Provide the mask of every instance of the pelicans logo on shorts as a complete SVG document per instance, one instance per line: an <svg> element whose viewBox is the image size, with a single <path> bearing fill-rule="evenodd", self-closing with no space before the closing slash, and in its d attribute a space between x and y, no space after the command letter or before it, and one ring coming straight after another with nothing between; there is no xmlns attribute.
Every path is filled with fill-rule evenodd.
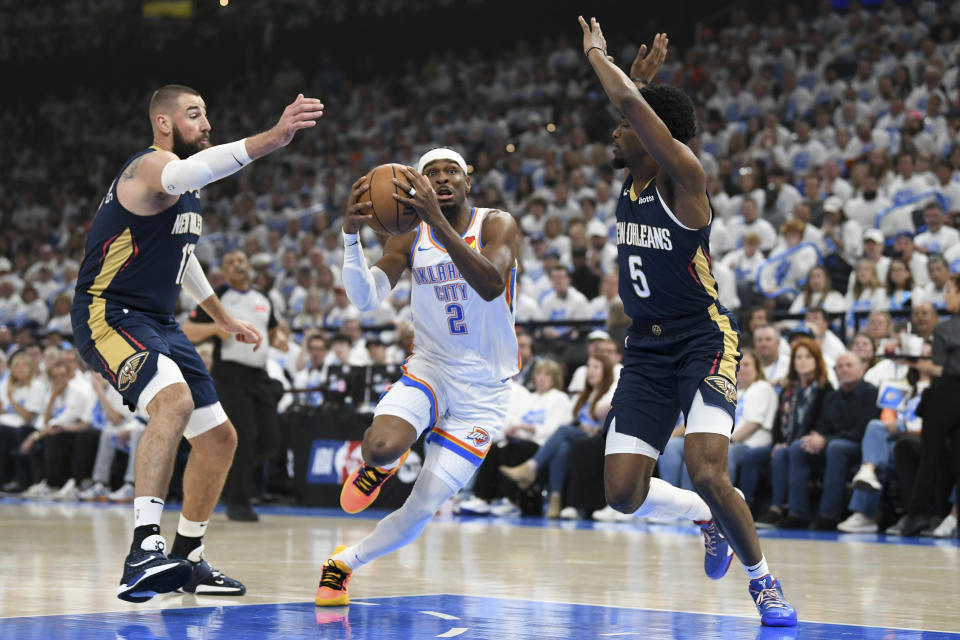
<svg viewBox="0 0 960 640"><path fill-rule="evenodd" d="M737 388L732 382L721 376L707 376L704 380L710 387L714 389L722 395L726 401L734 405L737 405Z"/></svg>
<svg viewBox="0 0 960 640"><path fill-rule="evenodd" d="M472 431L464 437L466 439L472 441L476 447L481 448L485 447L490 441L490 436L488 432L482 428L478 427L474 427Z"/></svg>
<svg viewBox="0 0 960 640"><path fill-rule="evenodd" d="M135 354L131 356L122 364L118 373L117 390L121 392L125 391L131 385L136 382L139 371L148 357L149 352L144 351Z"/></svg>

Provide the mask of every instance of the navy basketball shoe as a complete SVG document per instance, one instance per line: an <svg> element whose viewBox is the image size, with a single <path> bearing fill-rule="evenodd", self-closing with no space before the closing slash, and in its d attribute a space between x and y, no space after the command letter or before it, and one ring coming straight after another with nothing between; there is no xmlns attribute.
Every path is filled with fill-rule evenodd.
<svg viewBox="0 0 960 640"><path fill-rule="evenodd" d="M242 596L246 591L245 586L240 582L226 575L214 568L205 560L201 558L198 563L188 561L192 568L192 574L188 582L181 587L182 591L199 595Z"/></svg>
<svg viewBox="0 0 960 640"><path fill-rule="evenodd" d="M192 569L189 562L167 557L164 552L165 542L161 536L155 534L146 538L139 549L132 549L125 560L124 571L117 594L121 600L137 603L145 602L160 593L172 592L186 584L192 575Z"/></svg>
<svg viewBox="0 0 960 640"><path fill-rule="evenodd" d="M749 581L749 592L757 607L763 625L786 627L797 625L797 612L785 599L779 581L768 574L759 578Z"/></svg>

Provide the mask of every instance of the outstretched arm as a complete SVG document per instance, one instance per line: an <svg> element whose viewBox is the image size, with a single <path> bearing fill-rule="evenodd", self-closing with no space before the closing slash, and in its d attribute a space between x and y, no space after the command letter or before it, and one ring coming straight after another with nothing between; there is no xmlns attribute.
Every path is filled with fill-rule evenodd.
<svg viewBox="0 0 960 640"><path fill-rule="evenodd" d="M690 194L697 194L698 205L696 215L686 218L680 216L681 221L701 228L709 222L709 209L705 194L706 190L706 176L700 163L691 149L673 137L665 123L660 119L643 97L635 84L606 54L606 43L598 22L592 17L589 26L581 16L579 22L582 29L584 50L608 97L638 136L645 149L678 187ZM664 37L661 42L665 48L667 41Z"/></svg>
<svg viewBox="0 0 960 640"><path fill-rule="evenodd" d="M172 151L161 150L141 156L129 164L117 183L118 195L124 207L137 215L152 215L169 207L183 193L201 188L212 182L231 175L251 162L288 144L299 130L315 126L316 122L323 114L323 104L316 98L305 98L301 93L294 102L287 106L277 124L268 130L248 138L207 148L181 160Z"/></svg>

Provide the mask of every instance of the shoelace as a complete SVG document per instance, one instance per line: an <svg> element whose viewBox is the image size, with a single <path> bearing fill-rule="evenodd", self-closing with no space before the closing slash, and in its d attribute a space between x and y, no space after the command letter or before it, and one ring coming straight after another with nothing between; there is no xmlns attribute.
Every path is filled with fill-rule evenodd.
<svg viewBox="0 0 960 640"><path fill-rule="evenodd" d="M775 587L772 587L761 590L758 594L756 600L756 605L769 607L786 608L786 604Z"/></svg>
<svg viewBox="0 0 960 640"><path fill-rule="evenodd" d="M381 483L383 479L388 475L381 472L375 467L365 465L363 471L359 473L353 483L357 489L366 495L370 495Z"/></svg>
<svg viewBox="0 0 960 640"><path fill-rule="evenodd" d="M336 590L342 590L342 586L347 574L336 565L335 561L330 559L324 567L320 582L320 587L327 587Z"/></svg>
<svg viewBox="0 0 960 640"><path fill-rule="evenodd" d="M712 556L717 555L718 533L715 523L701 528L701 533L704 538L704 542L706 553Z"/></svg>

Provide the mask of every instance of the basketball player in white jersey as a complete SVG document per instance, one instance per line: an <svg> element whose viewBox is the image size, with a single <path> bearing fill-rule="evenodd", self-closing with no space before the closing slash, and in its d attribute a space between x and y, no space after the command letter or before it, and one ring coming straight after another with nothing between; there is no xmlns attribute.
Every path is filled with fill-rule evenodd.
<svg viewBox="0 0 960 640"><path fill-rule="evenodd" d="M393 196L401 203L415 208L421 221L414 231L387 239L381 259L371 269L366 262L357 236L361 225L372 218L369 201L359 202L369 186L362 177L353 186L344 226L343 284L351 301L362 310L375 309L389 294L406 268L411 268L413 284L411 299L415 333L413 353L403 366L403 375L380 401L362 443L363 464L347 478L340 500L345 511L356 514L374 501L383 483L396 471L419 436L427 430L423 468L404 506L383 519L369 535L352 547L338 547L323 568L314 603L319 606L339 606L349 603L347 585L354 570L413 541L438 509L471 479L502 427L509 397L507 381L519 371L519 350L514 328L515 287L520 235L515 219L505 211L468 207L466 200L471 186L464 158L452 149L433 149L420 158L416 171L402 168L403 180L394 180L402 194Z"/></svg>

